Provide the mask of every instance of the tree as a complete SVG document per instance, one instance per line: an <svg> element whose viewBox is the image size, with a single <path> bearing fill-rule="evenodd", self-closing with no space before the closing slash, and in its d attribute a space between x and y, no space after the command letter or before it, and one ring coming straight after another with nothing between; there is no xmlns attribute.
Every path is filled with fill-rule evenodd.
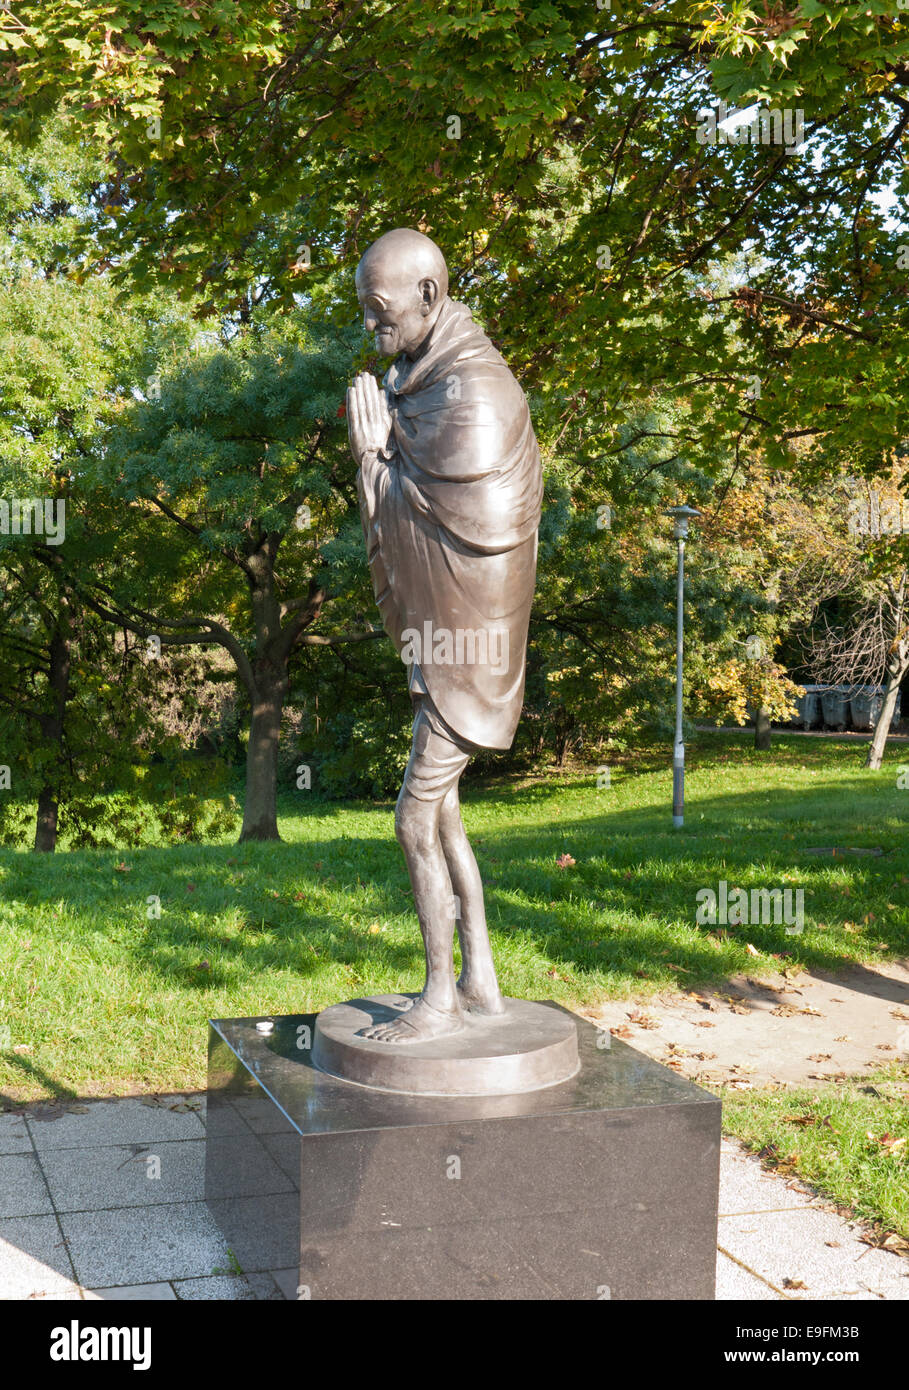
<svg viewBox="0 0 909 1390"><path fill-rule="evenodd" d="M128 406L109 438L98 470L101 489L126 505L128 559L114 582L79 590L95 611L145 637L153 648L215 643L229 654L251 706L242 840L279 838L276 806L279 737L293 661L302 647L357 643L383 636L362 618L353 630L333 634L313 632L336 581L342 594L351 590L352 535L361 549L353 466L338 412L351 353L350 344L328 337L300 345L252 331L159 369L153 399ZM359 582L363 586L365 566L357 564Z"/></svg>
<svg viewBox="0 0 909 1390"><path fill-rule="evenodd" d="M743 439L756 438L774 467L788 464L788 443L802 440L801 467L820 473L841 461L869 470L898 439L906 412L906 305L901 198L909 188L902 150L909 124L909 16L885 0L718 6L705 0L666 0L636 12L593 10L572 0L477 7L469 0L365 8L354 0L299 10L287 0L216 0L189 10L183 0L159 0L151 22L143 0L87 0L76 10L64 0L24 0L0 19L0 39L9 57L0 75L8 128L27 140L59 99L109 154L97 225L85 229L86 254L146 283L169 280L205 297L209 313L248 314L251 285L276 309L291 307L304 281L311 300L348 316L350 270L369 238L390 225L411 224L433 233L450 255L456 291L476 307L511 361L557 417L583 396L591 435L610 445L620 433L622 400L645 400L656 380L686 400L665 459L684 449L696 465L715 471ZM702 114L722 98L803 112L805 149L792 154L769 116L748 140L725 140ZM711 267L730 254L745 255L747 271L719 293L706 282ZM741 330L736 356L726 333L731 314ZM885 215L882 195L898 198Z"/></svg>
<svg viewBox="0 0 909 1390"><path fill-rule="evenodd" d="M815 483L793 471L770 470L760 455L743 461L739 474L712 499L701 527L704 545L726 572L728 582L740 591L740 622L749 624L737 639L737 650L710 672L704 709L714 706L741 723L754 715L756 749L769 749L771 721L791 718L798 689L787 673L786 655L802 657L797 645L823 605L847 589L862 568L861 553L848 529L850 490L845 478Z"/></svg>
<svg viewBox="0 0 909 1390"><path fill-rule="evenodd" d="M0 140L0 191L5 215L0 234L0 541L0 606L5 620L0 626L0 703L7 751L16 746L17 786L21 790L32 781L38 805L34 848L46 851L55 849L61 797L76 794L98 749L99 719L90 733L71 708L75 643L84 623L62 554L78 547L79 509L86 462L98 430L115 410L120 376L141 350L144 319L119 312L111 277L98 276L79 288L67 271L67 245L85 211L86 191L99 176L98 156L74 143L62 122L50 121L40 144L26 155L14 152L8 140Z"/></svg>
<svg viewBox="0 0 909 1390"><path fill-rule="evenodd" d="M214 787L213 768L184 765L156 710L152 672L85 600L126 564L123 507L100 494L93 475L111 426L162 345L186 344L200 329L165 295L121 295L107 270L85 279L70 258L76 227L92 219L90 202L103 173L97 154L79 143L64 120L49 119L38 143L26 153L0 138L0 191L4 212L0 241L0 762L11 768L11 796L3 796L4 836L18 843L24 836L23 805L37 801L34 849L53 852L62 828L76 845L135 838L143 830L138 791L152 755L163 758L172 786L157 799L163 818L185 832L192 822L216 824L198 801L203 784ZM231 808L224 799L214 814L221 829L230 822ZM102 801L99 793L113 788L121 795Z"/></svg>
<svg viewBox="0 0 909 1390"><path fill-rule="evenodd" d="M861 488L850 479L849 530L863 563L838 590L837 621L831 624L829 613L823 611L805 639L810 661L821 680L848 687L883 684L883 695L865 764L874 770L880 768L902 681L909 672L909 568L906 536L909 520L903 521L907 503L901 490L902 465L894 460L889 478L872 488Z"/></svg>

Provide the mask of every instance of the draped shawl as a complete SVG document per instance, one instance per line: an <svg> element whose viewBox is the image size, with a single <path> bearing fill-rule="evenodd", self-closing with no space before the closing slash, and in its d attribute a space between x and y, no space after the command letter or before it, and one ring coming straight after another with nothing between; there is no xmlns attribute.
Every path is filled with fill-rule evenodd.
<svg viewBox="0 0 909 1390"><path fill-rule="evenodd" d="M523 699L528 624L535 583L542 482L540 458L525 397L502 357L463 306L447 298L424 346L414 359L398 356L383 380L392 423L388 444L374 464L369 460L358 473L361 513L374 591L386 630L405 660L415 660L430 696L445 721L461 738L481 747L506 748L512 743ZM481 660L485 633L488 660Z"/></svg>

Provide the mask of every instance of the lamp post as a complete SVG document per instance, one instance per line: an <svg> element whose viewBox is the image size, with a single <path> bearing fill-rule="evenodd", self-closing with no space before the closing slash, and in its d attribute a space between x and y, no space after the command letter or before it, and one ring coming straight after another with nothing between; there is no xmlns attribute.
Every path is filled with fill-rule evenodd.
<svg viewBox="0 0 909 1390"><path fill-rule="evenodd" d="M673 756L673 825L680 828L684 822L684 746L682 729L683 678L684 575L684 552L690 519L701 516L701 511L686 504L666 509L665 514L674 517L674 533L678 547L677 584L676 681L676 723Z"/></svg>

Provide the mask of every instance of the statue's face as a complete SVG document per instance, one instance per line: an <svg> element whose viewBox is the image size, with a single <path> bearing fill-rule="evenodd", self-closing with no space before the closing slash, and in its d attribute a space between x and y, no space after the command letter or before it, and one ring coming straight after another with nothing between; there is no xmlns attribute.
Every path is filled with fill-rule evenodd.
<svg viewBox="0 0 909 1390"><path fill-rule="evenodd" d="M439 287L432 279L414 280L412 275L381 262L374 264L367 261L358 268L356 279L358 299L364 314L364 329L374 334L377 350L384 356L394 356L400 353L413 354L419 347L433 323L429 316L438 299Z"/></svg>

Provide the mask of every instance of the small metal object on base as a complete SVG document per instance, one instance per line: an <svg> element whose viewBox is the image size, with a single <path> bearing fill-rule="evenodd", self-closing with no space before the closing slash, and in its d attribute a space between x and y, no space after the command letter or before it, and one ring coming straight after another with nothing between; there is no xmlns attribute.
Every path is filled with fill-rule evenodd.
<svg viewBox="0 0 909 1390"><path fill-rule="evenodd" d="M412 996L384 995L366 999L357 999L329 1007L318 1015L313 1036L312 1061L319 1070L347 1081L381 1090L418 1095L455 1096L510 1095L556 1085L570 1079L580 1068L576 1024L566 1012L539 1003L507 998L505 1012L493 1017L466 1013L463 1028L446 1036L422 1042L388 1043L358 1036L364 1028L398 1018Z"/></svg>

